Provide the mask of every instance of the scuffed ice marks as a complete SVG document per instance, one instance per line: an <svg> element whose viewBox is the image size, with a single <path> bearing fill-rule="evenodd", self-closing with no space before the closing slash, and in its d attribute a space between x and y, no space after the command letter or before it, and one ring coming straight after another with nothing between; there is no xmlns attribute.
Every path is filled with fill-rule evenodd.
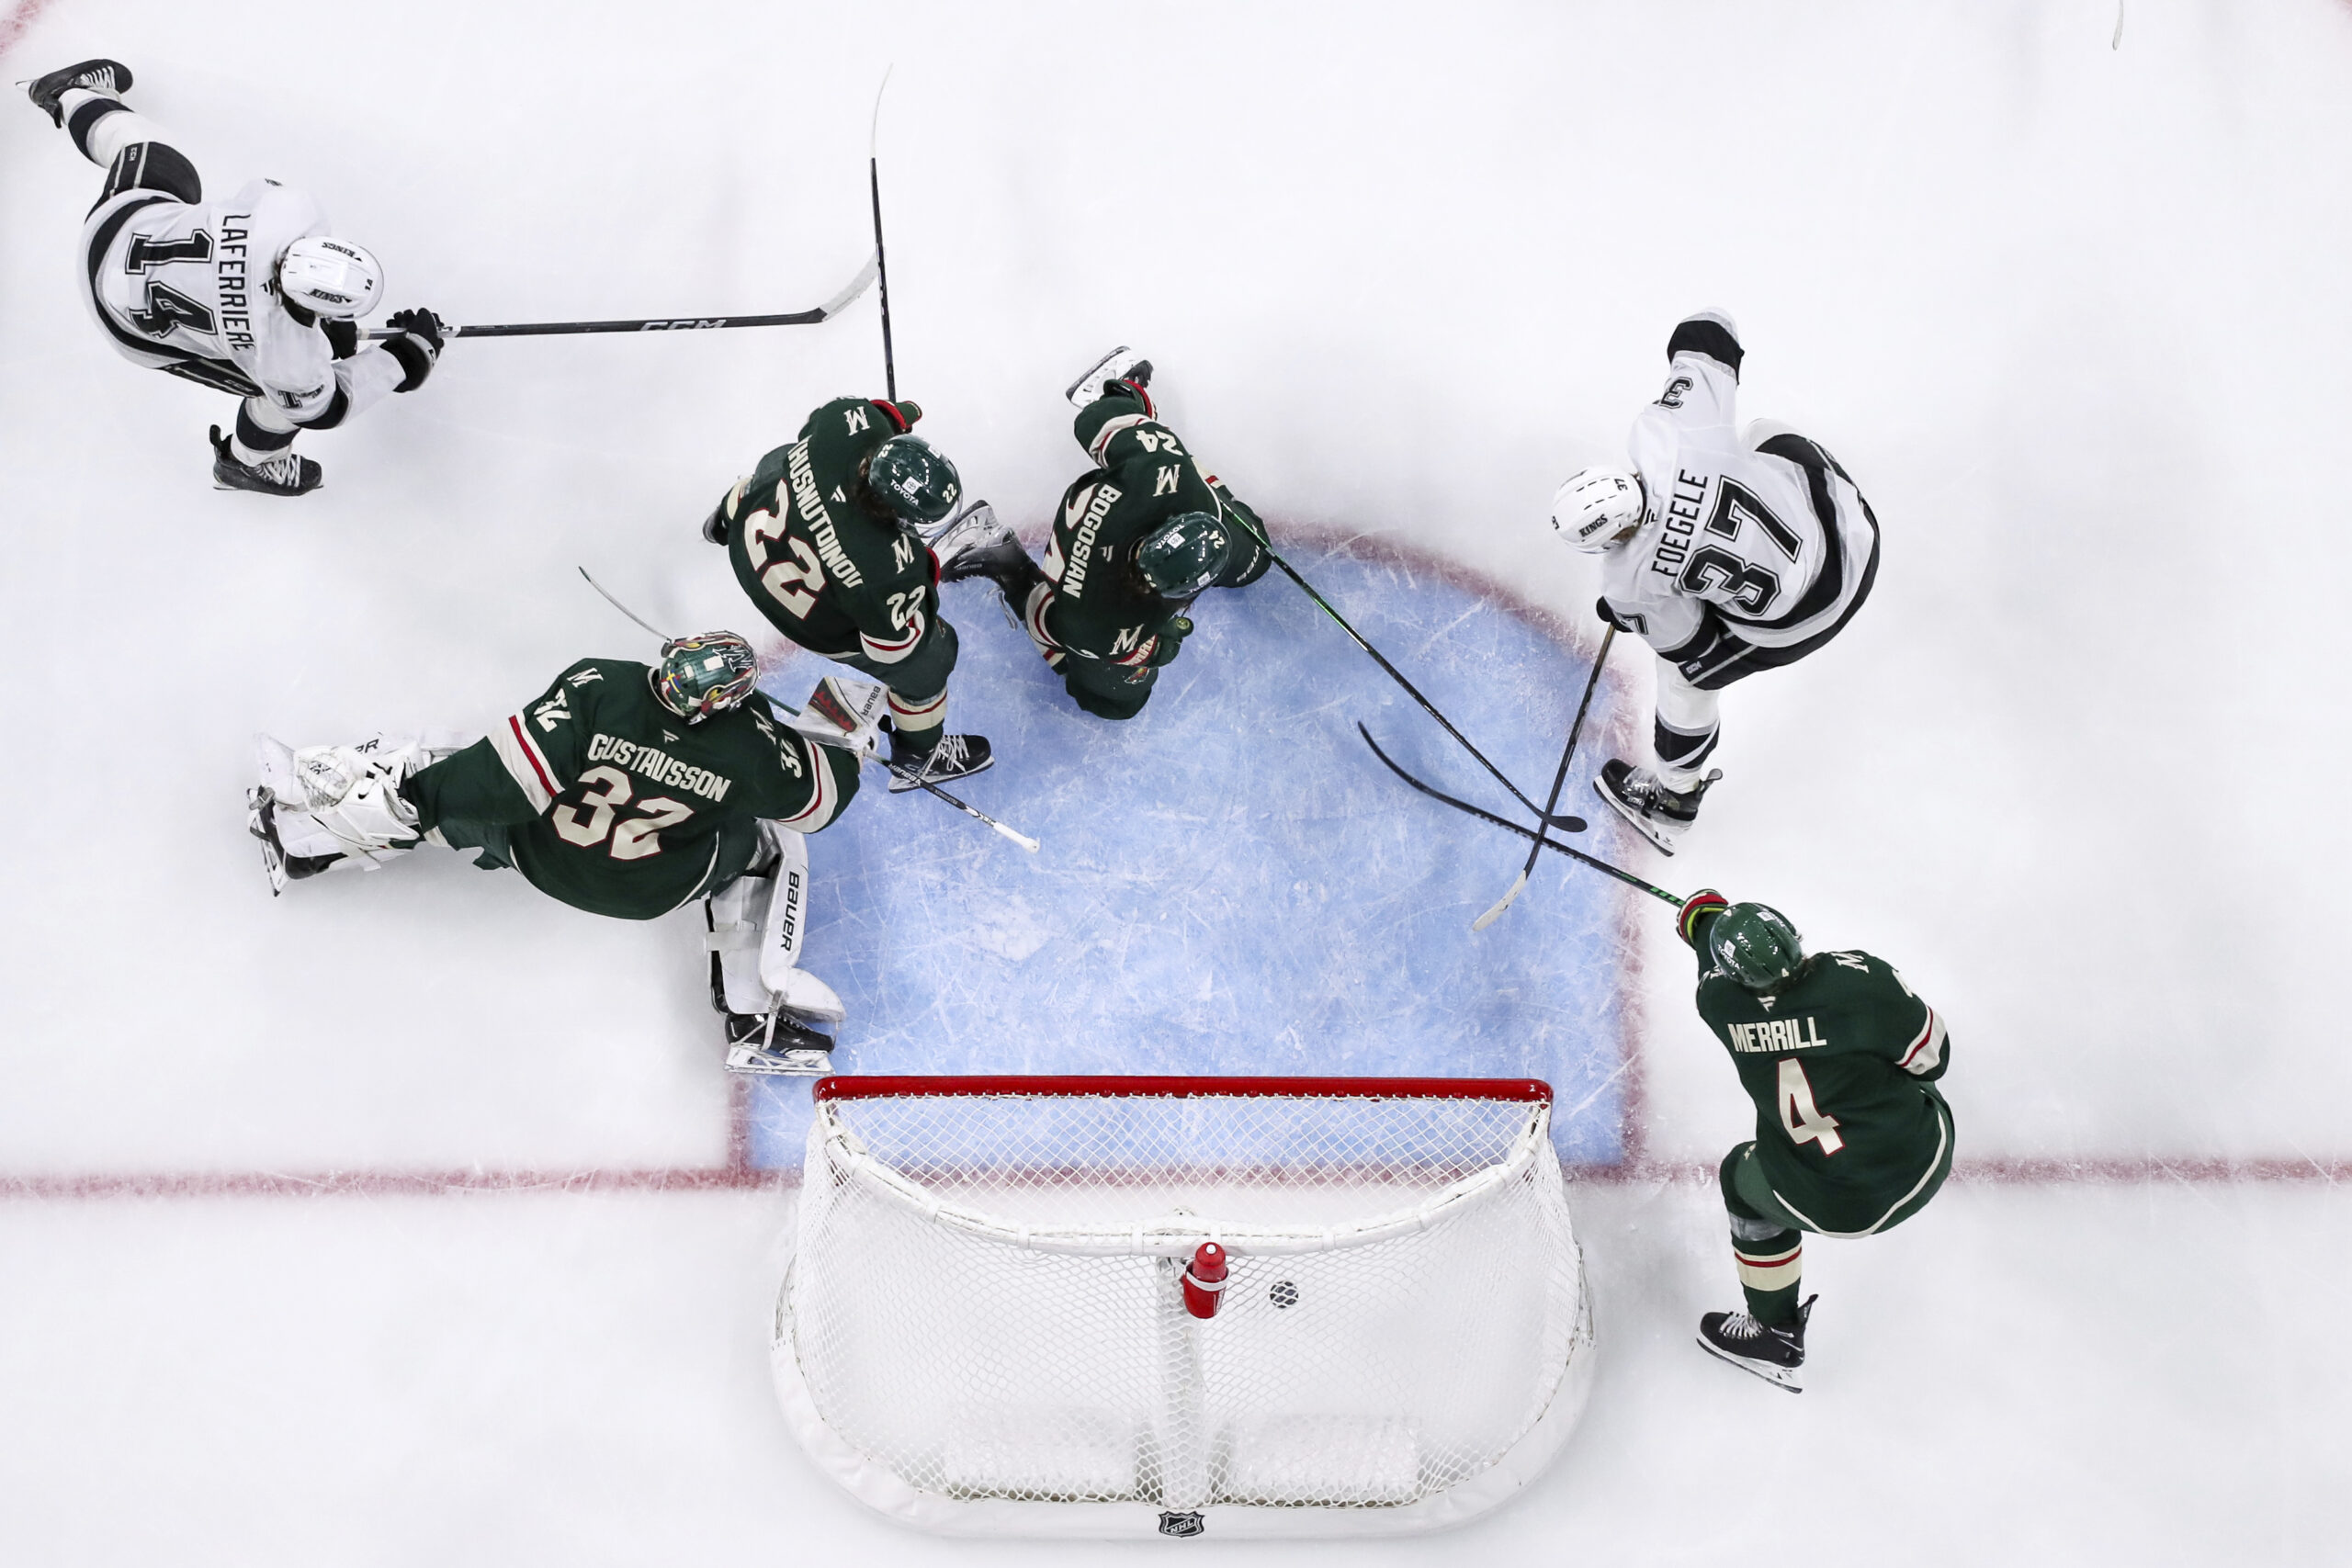
<svg viewBox="0 0 2352 1568"><path fill-rule="evenodd" d="M982 583L949 585L944 608L963 637L949 724L990 736L1001 761L957 792L1044 842L1033 858L922 795L889 796L872 782L842 822L812 841L812 924L803 961L848 1003L836 1063L846 1073L992 1072L1534 1076L1555 1085L1563 1156L1601 1162L1621 1157L1623 1109L1616 884L1550 857L1506 919L1475 936L1468 926L1515 874L1525 843L1412 794L1380 767L1353 731L1362 718L1406 766L1496 810L1510 807L1501 791L1308 601L1277 573L1245 591L1207 594L1193 612L1199 626L1138 718L1113 725L1080 713ZM1525 790L1541 796L1578 693L1585 660L1523 619L1430 570L1310 547L1284 554ZM808 1115L807 1088L766 1081L754 1089L754 1157L764 1166L797 1164ZM828 665L800 655L765 680L771 694L797 703ZM1606 743L1592 741L1573 767L1563 800L1585 799Z"/></svg>

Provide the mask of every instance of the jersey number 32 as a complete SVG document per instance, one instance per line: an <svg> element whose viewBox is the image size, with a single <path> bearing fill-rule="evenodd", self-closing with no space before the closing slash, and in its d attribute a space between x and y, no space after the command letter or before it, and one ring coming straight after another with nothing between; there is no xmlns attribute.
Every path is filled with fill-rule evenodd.
<svg viewBox="0 0 2352 1568"><path fill-rule="evenodd" d="M557 833L568 842L590 849L610 837L609 855L623 862L642 859L662 853L659 831L683 822L694 813L691 806L663 796L634 803L642 815L615 824L616 811L631 803L632 786L627 774L612 766L597 766L580 774L581 784L600 786L586 793L581 806L560 805L550 813Z"/></svg>

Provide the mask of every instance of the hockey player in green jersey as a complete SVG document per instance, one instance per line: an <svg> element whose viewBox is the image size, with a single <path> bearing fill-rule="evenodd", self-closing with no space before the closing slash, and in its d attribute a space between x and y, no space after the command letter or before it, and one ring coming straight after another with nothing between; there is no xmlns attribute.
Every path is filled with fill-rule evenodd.
<svg viewBox="0 0 2352 1568"><path fill-rule="evenodd" d="M961 493L956 468L910 430L922 412L916 403L844 397L814 410L792 444L772 450L722 498L702 525L705 538L726 547L737 580L772 625L798 646L870 675L889 687L894 793L982 771L993 761L984 737L944 734L948 680L958 657L957 633L939 611L936 559L914 529L948 519Z"/></svg>
<svg viewBox="0 0 2352 1568"><path fill-rule="evenodd" d="M1123 347L1099 362L1069 389L1077 440L1098 467L1073 482L1065 492L1041 570L991 514L967 519L940 541L943 581L990 578L1079 707L1102 717L1124 721L1143 710L1162 669L1173 660L1193 626L1187 609L1206 588L1240 588L1257 581L1271 565L1257 518L1158 420L1148 390L1151 366Z"/></svg>
<svg viewBox="0 0 2352 1568"><path fill-rule="evenodd" d="M1732 1149L1718 1176L1747 1310L1702 1315L1698 1338L1707 1350L1792 1391L1798 1391L1811 1299L1799 1305L1803 1231L1845 1239L1871 1235L1900 1224L1928 1204L1951 1170L1954 1140L1952 1114L1935 1085L1948 1067L1950 1043L1943 1021L1884 961L1859 951L1804 954L1798 933L1779 911L1702 889L1682 905L1678 930L1700 955L1697 1008L1728 1052L1757 1112L1757 1137Z"/></svg>
<svg viewBox="0 0 2352 1568"><path fill-rule="evenodd" d="M703 897L710 938L714 1005L727 1016L730 1067L752 1072L823 1072L831 1040L808 1025L842 1018L842 1003L823 982L797 968L808 880L804 837L830 824L856 793L860 754L879 743L873 722L830 725L814 712L787 721L756 688L757 659L743 637L724 631L667 641L655 667L620 660L582 659L479 741L418 736L296 750L262 739L259 784L249 793L249 829L261 840L273 887L334 869L370 869L424 842L473 852L485 870L512 866L541 892L594 915L650 920Z"/></svg>

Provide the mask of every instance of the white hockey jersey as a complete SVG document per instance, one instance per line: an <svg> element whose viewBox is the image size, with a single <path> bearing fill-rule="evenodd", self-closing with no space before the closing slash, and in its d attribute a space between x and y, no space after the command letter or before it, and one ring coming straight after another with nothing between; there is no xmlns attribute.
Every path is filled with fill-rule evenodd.
<svg viewBox="0 0 2352 1568"><path fill-rule="evenodd" d="M1669 377L1661 396L1635 419L1628 448L1645 491L1645 513L1639 531L1602 558L1602 593L1619 622L1637 631L1661 656L1679 662L1703 650L1713 621L1744 643L1783 649L1837 630L1866 588L1876 565L1877 524L1850 479L1813 443L1784 434L1756 449L1735 430L1735 404L1741 352L1729 320L1705 313L1679 323L1669 344Z"/></svg>
<svg viewBox="0 0 2352 1568"><path fill-rule="evenodd" d="M254 180L226 200L187 204L152 189L133 187L101 203L85 222L84 254L91 308L119 350L133 361L247 396L266 395L288 421L308 425L329 414L340 390L345 402L335 417L377 400L402 377L401 367L380 350L366 350L350 360L337 362L324 332L288 314L271 283L277 260L297 238L328 231L326 215L314 197L270 180Z"/></svg>

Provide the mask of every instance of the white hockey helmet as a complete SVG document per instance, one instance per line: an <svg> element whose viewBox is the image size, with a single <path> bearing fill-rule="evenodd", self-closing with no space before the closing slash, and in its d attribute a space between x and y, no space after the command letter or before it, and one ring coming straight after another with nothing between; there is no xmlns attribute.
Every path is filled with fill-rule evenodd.
<svg viewBox="0 0 2352 1568"><path fill-rule="evenodd" d="M363 317L382 299L385 274L375 257L365 248L332 235L316 234L296 239L279 257L277 275L280 295L287 302L329 319Z"/></svg>
<svg viewBox="0 0 2352 1568"><path fill-rule="evenodd" d="M1553 500L1551 524L1563 539L1579 551L1601 554L1642 525L1645 503L1639 477L1623 470L1589 467L1573 475L1558 488Z"/></svg>

